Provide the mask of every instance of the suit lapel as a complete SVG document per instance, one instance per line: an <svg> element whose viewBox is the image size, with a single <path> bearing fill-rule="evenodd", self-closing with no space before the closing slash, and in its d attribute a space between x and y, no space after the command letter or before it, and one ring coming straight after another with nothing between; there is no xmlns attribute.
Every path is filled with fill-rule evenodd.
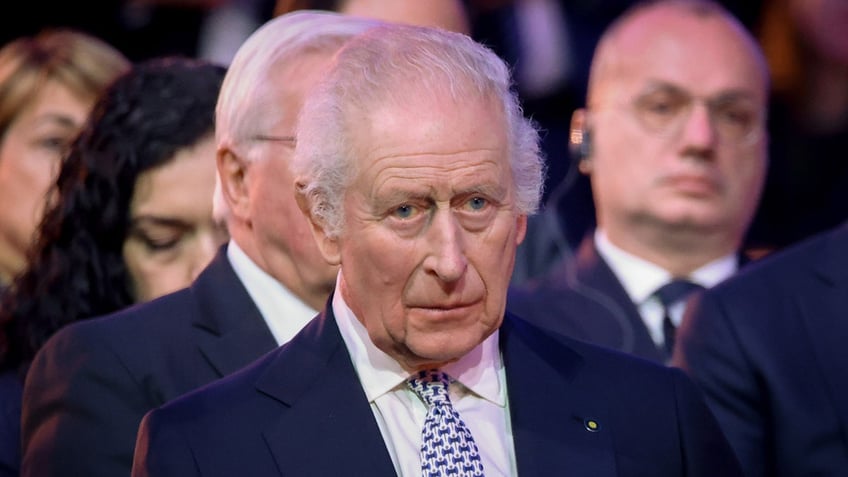
<svg viewBox="0 0 848 477"><path fill-rule="evenodd" d="M288 345L283 346L256 384L257 391L278 402L280 414L268 416L268 427L262 432L278 467L296 474L394 476L395 472L391 459L339 332L330 306L324 313L314 320ZM593 393L597 377L586 375L580 355L556 341L539 329L508 314L501 329L501 348L505 362L511 422L519 476L577 475L614 476L616 471L611 428L604 428L608 413L602 399ZM315 458L314 449L325 449L319 460ZM601 428L593 432L589 421L597 422ZM546 392L538 392L542 385Z"/></svg>
<svg viewBox="0 0 848 477"><path fill-rule="evenodd" d="M802 313L803 320L812 341L812 346L833 401L843 430L842 435L848 447L848 367L848 347L845 342L848 337L848 226L843 226L829 236L821 248L815 251L820 254L812 261L815 271L816 282L812 285L816 289L810 290L816 298L815 300L803 300L804 307Z"/></svg>
<svg viewBox="0 0 848 477"><path fill-rule="evenodd" d="M279 468L290 470L293 474L394 476L395 470L382 436L332 314L332 307L328 305L324 313L308 324L304 330L282 349L275 361L257 382L257 390L280 402L280 413L277 417L269 416L269 427L263 433ZM315 449L325 450L320 459L315 459Z"/></svg>
<svg viewBox="0 0 848 477"><path fill-rule="evenodd" d="M607 412L600 400L589 397L594 386L586 382L582 356L556 342L538 329L508 315L500 333L501 347L505 364L511 421L519 476L573 475L614 476L616 472L611 429L604 428ZM600 427L595 431L588 430L596 422Z"/></svg>
<svg viewBox="0 0 848 477"><path fill-rule="evenodd" d="M664 362L666 358L653 341L648 332L635 305L612 270L598 253L593 241L593 234L589 234L582 243L576 257L576 272L575 289L589 298L603 305L607 313L597 313L586 317L585 326L588 341L658 362Z"/></svg>
<svg viewBox="0 0 848 477"><path fill-rule="evenodd" d="M219 376L225 376L243 367L278 346L262 316L233 269L226 255L226 247L222 247L212 262L198 277L190 289L193 296L198 304L199 314L192 319L196 334L200 351Z"/></svg>

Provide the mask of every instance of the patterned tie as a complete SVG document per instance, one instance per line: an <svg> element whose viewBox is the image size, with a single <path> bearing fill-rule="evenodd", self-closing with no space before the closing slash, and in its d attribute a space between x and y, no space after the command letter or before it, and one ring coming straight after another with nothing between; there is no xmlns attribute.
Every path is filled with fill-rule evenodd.
<svg viewBox="0 0 848 477"><path fill-rule="evenodd" d="M421 398L428 408L422 433L421 456L422 477L453 476L461 477L468 476L483 476L483 464L477 447L471 433L451 403L448 394L448 388L451 378L437 368L420 372L407 381L408 386Z"/></svg>
<svg viewBox="0 0 848 477"><path fill-rule="evenodd" d="M669 312L669 307L678 302L685 299L691 294L698 290L704 289L702 286L685 279L675 279L660 287L654 294L661 302L664 309L663 325L664 339L664 346L669 357L672 354L675 342L675 337L676 327L672 321Z"/></svg>

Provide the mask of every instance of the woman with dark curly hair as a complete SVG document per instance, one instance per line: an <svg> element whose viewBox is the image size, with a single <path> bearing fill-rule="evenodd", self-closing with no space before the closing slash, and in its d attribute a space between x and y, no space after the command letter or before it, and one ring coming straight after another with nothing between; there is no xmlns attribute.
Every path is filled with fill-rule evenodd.
<svg viewBox="0 0 848 477"><path fill-rule="evenodd" d="M215 178L214 109L225 68L184 58L166 58L141 63L116 80L96 104L81 133L72 144L51 194L51 200L29 257L29 266L11 285L0 305L0 367L6 375L16 374L16 385L0 389L0 402L16 392L20 400L20 383L32 358L45 341L61 327L75 321L109 313L132 304L148 300L186 286L206 266L227 236L211 214ZM6 440L7 429L0 429L0 441L18 443L19 438Z"/></svg>

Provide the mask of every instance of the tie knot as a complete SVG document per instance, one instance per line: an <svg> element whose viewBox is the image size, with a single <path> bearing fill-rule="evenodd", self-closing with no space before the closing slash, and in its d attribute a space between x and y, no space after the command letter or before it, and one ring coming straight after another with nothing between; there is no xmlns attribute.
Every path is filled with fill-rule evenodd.
<svg viewBox="0 0 848 477"><path fill-rule="evenodd" d="M672 304L684 299L689 295L704 288L700 285L685 279L673 279L673 280L660 287L654 294L661 302L664 307L668 307Z"/></svg>
<svg viewBox="0 0 848 477"><path fill-rule="evenodd" d="M448 394L448 389L451 379L447 374L437 369L422 370L408 379L407 384L424 402L429 408L436 404L441 404L449 401Z"/></svg>

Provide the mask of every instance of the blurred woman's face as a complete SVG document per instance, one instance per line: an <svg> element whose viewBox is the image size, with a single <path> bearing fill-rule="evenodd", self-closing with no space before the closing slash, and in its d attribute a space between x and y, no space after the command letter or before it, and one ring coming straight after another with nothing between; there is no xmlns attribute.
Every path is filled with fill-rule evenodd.
<svg viewBox="0 0 848 477"><path fill-rule="evenodd" d="M215 182L215 145L213 137L209 136L194 146L180 151L170 162L141 174L137 180L130 208L131 225L123 249L123 256L133 283L136 302L146 301L185 287L206 267L227 237L224 227L212 218L212 200Z"/></svg>
<svg viewBox="0 0 848 477"><path fill-rule="evenodd" d="M44 212L46 194L54 181L64 152L81 127L93 103L75 96L68 88L56 81L48 81L38 95L10 124L0 141L0 283L7 283L25 268L25 255L31 244Z"/></svg>

